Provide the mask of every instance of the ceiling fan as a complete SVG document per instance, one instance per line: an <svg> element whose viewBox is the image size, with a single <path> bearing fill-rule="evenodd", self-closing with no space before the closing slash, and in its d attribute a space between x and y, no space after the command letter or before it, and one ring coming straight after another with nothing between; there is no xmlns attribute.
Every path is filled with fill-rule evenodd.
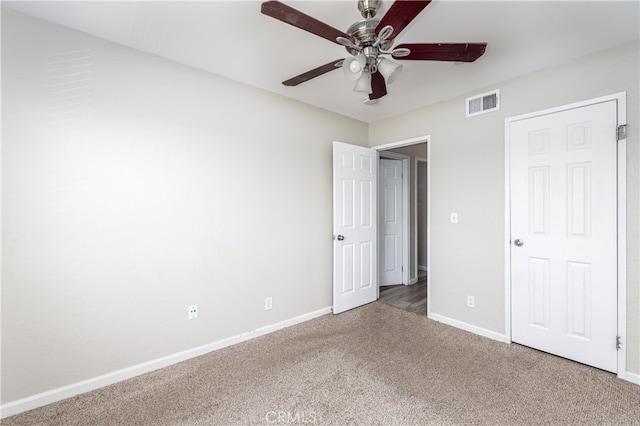
<svg viewBox="0 0 640 426"><path fill-rule="evenodd" d="M393 48L393 41L404 29L432 1L406 0L396 0L381 19L375 18L382 0L358 0L358 8L364 19L352 24L345 33L337 29L278 1L267 1L262 3L261 12L266 15L309 32L345 47L351 56L344 59L338 59L282 82L286 86L296 86L340 67L348 78L356 81L354 91L368 94L364 104L372 104L387 94L387 85L395 82L402 71L402 65L386 57L390 56L395 59L429 61L473 62L484 54L488 43L424 43L402 44Z"/></svg>
<svg viewBox="0 0 640 426"><path fill-rule="evenodd" d="M431 1L407 0L396 0L381 19L375 17L381 5L381 0L358 0L358 8L364 19L354 23L344 32L337 29L278 1L267 1L261 4L261 12L264 14L343 46L351 56L344 59L338 59L282 82L287 86L295 86L341 67L348 78L356 81L354 91L367 93L364 104L372 104L387 94L387 85L396 81L402 70L402 65L386 57L390 56L395 59L464 62L473 62L484 54L487 43L425 43L403 44L392 48L394 40L403 30Z"/></svg>

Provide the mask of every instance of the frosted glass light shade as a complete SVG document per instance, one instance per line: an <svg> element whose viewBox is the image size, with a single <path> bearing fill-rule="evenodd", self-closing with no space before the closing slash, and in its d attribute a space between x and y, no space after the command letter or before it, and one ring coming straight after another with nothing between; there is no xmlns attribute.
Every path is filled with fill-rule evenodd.
<svg viewBox="0 0 640 426"><path fill-rule="evenodd" d="M357 92L360 92L369 93L372 91L371 84L371 74L367 72L368 73L362 73L361 77L357 80L353 90Z"/></svg>
<svg viewBox="0 0 640 426"><path fill-rule="evenodd" d="M345 75L348 79L352 80L356 80L360 78L363 73L366 63L366 59L363 55L359 55L355 57L349 57L344 59L342 68Z"/></svg>
<svg viewBox="0 0 640 426"><path fill-rule="evenodd" d="M378 65L378 70L385 78L387 84L391 84L396 81L402 72L403 66L395 62L385 58L380 58Z"/></svg>

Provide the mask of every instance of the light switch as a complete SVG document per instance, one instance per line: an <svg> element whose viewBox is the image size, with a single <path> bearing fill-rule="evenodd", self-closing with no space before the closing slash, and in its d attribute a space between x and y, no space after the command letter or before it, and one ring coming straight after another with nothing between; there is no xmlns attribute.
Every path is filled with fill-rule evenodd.
<svg viewBox="0 0 640 426"><path fill-rule="evenodd" d="M450 222L453 224L459 223L458 222L458 213L456 212L451 212L450 218Z"/></svg>

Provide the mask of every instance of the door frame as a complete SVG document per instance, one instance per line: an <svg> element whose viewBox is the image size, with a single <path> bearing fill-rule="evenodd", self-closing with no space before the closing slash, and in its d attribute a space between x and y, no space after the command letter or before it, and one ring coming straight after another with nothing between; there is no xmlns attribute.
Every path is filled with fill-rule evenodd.
<svg viewBox="0 0 640 426"><path fill-rule="evenodd" d="M410 155L402 154L386 151L381 154L379 150L378 162L383 156L389 159L401 161L402 173L402 266L402 285L412 284L410 277L409 258L409 253L410 237L409 233L410 215L409 179L410 171ZM382 228L380 225L381 216L379 213L378 218L378 249L381 250L382 244L380 245ZM382 188L380 177L378 175L378 197L379 201L378 206L379 211L382 201L382 197L380 192ZM380 261L380 252L378 258L379 258L378 265L379 271L383 268L383 262ZM380 167L378 167L378 174L380 171ZM378 275L380 278L380 271Z"/></svg>
<svg viewBox="0 0 640 426"><path fill-rule="evenodd" d="M414 188L415 190L413 195L416 201L415 206L416 228L416 234L418 231L418 205L417 201L418 197L418 175L419 163L424 163L427 168L427 177L429 174L429 162L428 158L420 157L415 157L414 168L415 166L415 171ZM415 240L414 255L414 261L416 265L417 270L416 274L416 278L420 277L419 276L419 269L418 252L418 248L419 234ZM429 272L428 265L422 265L426 268L427 276L428 278ZM429 228L427 228L427 244L429 240ZM427 185L429 185L429 179L427 179ZM430 254L427 250L427 256ZM429 196L427 192L427 200ZM429 208L427 204L427 212Z"/></svg>
<svg viewBox="0 0 640 426"><path fill-rule="evenodd" d="M510 145L511 141L510 126L512 122L560 112L605 102L617 101L617 119L618 125L627 125L626 112L626 91L614 94L605 96L515 116L505 118L505 239L504 243L505 255L505 343L512 343L511 336L511 246L510 177ZM627 290L626 267L627 246L626 239L626 139L620 139L617 143L617 186L618 190L617 205L617 234L618 238L617 279L617 317L618 329L617 333L620 338L621 347L618 351L617 368L617 377L626 381L626 294Z"/></svg>

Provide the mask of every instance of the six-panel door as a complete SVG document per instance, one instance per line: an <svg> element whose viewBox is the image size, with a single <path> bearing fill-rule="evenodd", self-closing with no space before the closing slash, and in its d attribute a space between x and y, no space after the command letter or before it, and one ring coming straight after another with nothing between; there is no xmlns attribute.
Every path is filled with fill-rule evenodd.
<svg viewBox="0 0 640 426"><path fill-rule="evenodd" d="M512 341L613 372L618 369L615 342L617 331L617 248L616 101L610 101L510 123L510 155L511 245Z"/></svg>
<svg viewBox="0 0 640 426"><path fill-rule="evenodd" d="M338 142L334 142L333 153L333 183L334 255L333 310L336 314L377 300L377 163L378 159L377 152L372 149Z"/></svg>

